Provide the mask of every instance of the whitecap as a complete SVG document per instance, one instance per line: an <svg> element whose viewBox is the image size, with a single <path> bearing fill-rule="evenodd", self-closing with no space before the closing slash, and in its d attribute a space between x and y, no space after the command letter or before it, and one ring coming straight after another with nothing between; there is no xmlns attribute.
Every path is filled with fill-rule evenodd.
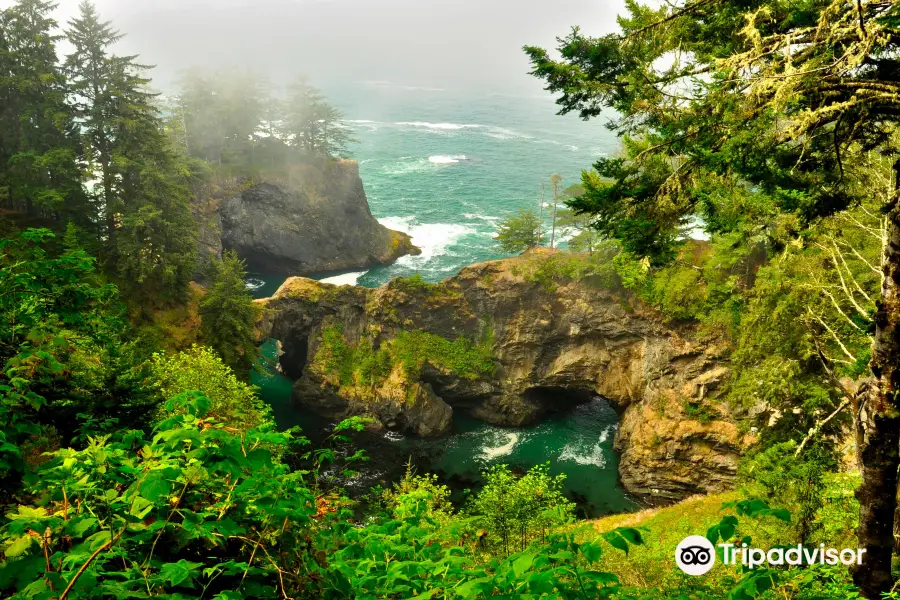
<svg viewBox="0 0 900 600"><path fill-rule="evenodd" d="M443 155L435 155L428 158L428 162L435 164L450 164L457 163L468 159L465 155L455 155L451 156Z"/></svg>
<svg viewBox="0 0 900 600"><path fill-rule="evenodd" d="M574 462L580 465L594 465L603 469L606 464L606 459L603 453L602 446L598 443L589 448L585 448L577 444L569 443L564 448L558 459L563 462Z"/></svg>
<svg viewBox="0 0 900 600"><path fill-rule="evenodd" d="M453 245L462 237L469 234L478 234L477 230L469 226L458 224L436 223L418 223L415 217L387 217L379 219L379 222L389 228L406 233L411 236L413 244L420 248L422 252L419 256L408 255L398 260L397 264L403 266L421 266L436 257L444 255L448 252L448 248Z"/></svg>
<svg viewBox="0 0 900 600"><path fill-rule="evenodd" d="M490 137L501 140L522 139L533 139L532 136L510 129L499 127L490 127L487 132L488 137Z"/></svg>
<svg viewBox="0 0 900 600"><path fill-rule="evenodd" d="M363 271L361 272L357 272L347 273L322 279L320 281L323 283L327 283L335 285L356 285L359 278L367 272Z"/></svg>
<svg viewBox="0 0 900 600"><path fill-rule="evenodd" d="M484 126L477 124L466 124L444 123L435 123L429 122L415 121L413 122L397 122L396 125L405 126L435 130L456 130L480 128Z"/></svg>
<svg viewBox="0 0 900 600"><path fill-rule="evenodd" d="M493 216L485 215L474 213L465 213L463 216L468 219L473 220L482 220L492 224L498 222L501 218L497 216Z"/></svg>
<svg viewBox="0 0 900 600"><path fill-rule="evenodd" d="M373 124L377 122L370 120L359 119L361 120L344 120L343 122L347 123L360 124Z"/></svg>
<svg viewBox="0 0 900 600"><path fill-rule="evenodd" d="M414 159L416 160L403 159L399 162L391 165L386 166L382 169L382 173L386 175L404 175L434 169L435 165L427 160L428 159Z"/></svg>
<svg viewBox="0 0 900 600"><path fill-rule="evenodd" d="M265 282L259 279L253 278L249 278L244 282L248 290L254 291L264 286Z"/></svg>
<svg viewBox="0 0 900 600"><path fill-rule="evenodd" d="M506 456L510 455L518 442L520 438L519 434L515 432L510 432L505 434L505 443L497 446L489 446L485 445L481 450L481 456L483 460L490 461L502 456Z"/></svg>

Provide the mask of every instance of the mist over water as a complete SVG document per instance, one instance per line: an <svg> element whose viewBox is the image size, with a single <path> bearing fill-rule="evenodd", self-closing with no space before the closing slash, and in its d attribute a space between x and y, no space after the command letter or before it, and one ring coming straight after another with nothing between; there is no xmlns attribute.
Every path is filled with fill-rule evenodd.
<svg viewBox="0 0 900 600"><path fill-rule="evenodd" d="M359 142L351 147L353 158L358 161L372 213L387 227L408 233L422 250L422 255L402 257L396 264L330 278L335 274L325 274L327 282L379 286L394 277L419 274L428 281L438 281L475 262L502 258L492 239L501 218L522 208L539 208L541 181L558 172L564 177L563 186L579 183L582 169L590 168L597 158L615 153L617 139L598 121L584 122L573 116L556 116L557 107L548 95L511 95L411 89L386 82L369 82L328 89L329 98L342 109ZM278 286L271 283L264 289L273 291ZM545 198L549 202L551 194L548 184Z"/></svg>

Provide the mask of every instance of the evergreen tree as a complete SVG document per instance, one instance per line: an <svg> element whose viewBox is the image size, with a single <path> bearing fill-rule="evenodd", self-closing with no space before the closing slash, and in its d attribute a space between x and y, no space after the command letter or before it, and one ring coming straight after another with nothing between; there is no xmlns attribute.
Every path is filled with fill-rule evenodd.
<svg viewBox="0 0 900 600"><path fill-rule="evenodd" d="M843 212L863 199L856 193L854 166L846 160L853 149L880 152L894 162L894 183L900 182L897 140L897 91L900 86L900 6L893 2L842 2L819 0L798 4L768 0L749 4L701 0L646 6L633 1L619 22L624 32L591 40L576 29L560 42L561 61L554 61L544 49L527 47L536 75L548 82L547 90L562 93L557 101L563 112L577 111L584 119L599 116L604 109L614 109L620 116L611 126L634 145L628 157L597 162L597 172L615 179L610 188L588 190L575 209L597 215L597 226L628 243L649 240L642 232L654 231L669 239L685 221L698 213L715 227L728 224L720 218L722 206L711 200L702 183L711 175L763 192L766 202L742 218L748 226L767 233L766 222L792 220L802 229L820 217ZM900 443L900 195L896 188L879 209L886 216L885 249L879 270L885 275L873 322L875 331L870 366L875 383L868 392L847 388L841 392L858 404L861 468L859 544L866 549L866 559L852 570L864 598L879 598L895 585L892 570Z"/></svg>
<svg viewBox="0 0 900 600"><path fill-rule="evenodd" d="M307 78L299 77L289 89L282 126L283 134L291 146L308 155L333 157L346 156L349 143L355 142L347 128L340 123L343 116L339 110L330 104L319 90L310 84Z"/></svg>
<svg viewBox="0 0 900 600"><path fill-rule="evenodd" d="M109 23L101 21L92 3L86 0L81 3L79 16L70 22L68 37L75 50L65 62L73 84L76 109L90 155L90 166L100 181L98 193L103 210L104 234L104 256L108 268L120 277L126 290L137 285L154 296L175 299L182 298L193 268L195 251L194 224L189 211L189 171L170 145L157 109L153 103L155 96L147 88L149 81L141 74L149 68L139 64L134 56L117 56L110 53L110 46L122 37Z"/></svg>
<svg viewBox="0 0 900 600"><path fill-rule="evenodd" d="M212 81L202 71L194 69L182 73L179 79L179 91L176 102L179 116L183 124L186 149L189 155L214 163L221 163L225 136L224 128L218 104L217 92Z"/></svg>
<svg viewBox="0 0 900 600"><path fill-rule="evenodd" d="M257 361L258 352L254 332L258 315L258 310L245 283L246 271L245 263L232 251L226 251L221 261L215 261L211 264L210 283L207 293L201 301L201 330L204 342L221 356L226 364L240 373L246 373Z"/></svg>
<svg viewBox="0 0 900 600"><path fill-rule="evenodd" d="M0 199L8 208L25 211L29 215L71 220L76 218L83 226L91 219L81 185L78 158L79 144L71 110L67 103L67 83L57 61L56 43L61 37L54 33L57 24L50 16L57 4L46 0L18 0L8 9L0 12Z"/></svg>
<svg viewBox="0 0 900 600"><path fill-rule="evenodd" d="M557 174L550 175L550 182L553 193L553 208L551 220L552 224L550 248L555 248L556 238L557 213L559 198L559 186L562 182L563 179L561 175Z"/></svg>
<svg viewBox="0 0 900 600"><path fill-rule="evenodd" d="M540 227L540 222L533 210L520 209L518 214L509 215L500 221L497 236L493 238L503 252L512 253L519 253L539 245Z"/></svg>

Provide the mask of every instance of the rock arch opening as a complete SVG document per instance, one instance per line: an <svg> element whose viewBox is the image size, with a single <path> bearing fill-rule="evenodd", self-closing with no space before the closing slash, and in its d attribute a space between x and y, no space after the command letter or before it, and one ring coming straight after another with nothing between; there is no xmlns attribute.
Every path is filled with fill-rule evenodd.
<svg viewBox="0 0 900 600"><path fill-rule="evenodd" d="M539 386L526 389L523 395L526 403L537 405L541 407L543 415L550 415L569 411L578 406L589 403L599 397L593 390L582 388L574 388L559 386Z"/></svg>

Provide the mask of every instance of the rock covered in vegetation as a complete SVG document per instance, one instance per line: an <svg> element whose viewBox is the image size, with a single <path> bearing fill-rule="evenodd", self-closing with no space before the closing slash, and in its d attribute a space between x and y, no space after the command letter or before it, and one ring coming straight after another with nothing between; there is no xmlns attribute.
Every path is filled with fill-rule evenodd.
<svg viewBox="0 0 900 600"><path fill-rule="evenodd" d="M194 214L199 223L200 259L201 265L225 249L234 249L248 264L249 270L266 273L307 274L366 267L377 264L389 264L405 255L419 253L408 235L384 227L371 214L356 161L329 159L325 162L293 165L286 173L262 177L257 181L246 179L222 182L213 192L218 200L195 203Z"/></svg>
<svg viewBox="0 0 900 600"><path fill-rule="evenodd" d="M281 361L285 372L296 380L294 400L328 416L365 415L375 418L376 426L430 436L448 431L453 410L462 410L497 425L522 426L597 394L609 400L622 415L615 445L621 451L620 476L629 492L664 500L725 489L733 481L744 440L725 407L714 399L729 372L722 347L699 340L692 329L669 326L655 313L615 287L614 279L601 273L572 277L572 256L539 250L518 258L472 265L438 285L415 279L397 279L377 289L324 284L304 278L289 278L272 298L261 301L269 310L260 334L281 340L284 351Z"/></svg>

